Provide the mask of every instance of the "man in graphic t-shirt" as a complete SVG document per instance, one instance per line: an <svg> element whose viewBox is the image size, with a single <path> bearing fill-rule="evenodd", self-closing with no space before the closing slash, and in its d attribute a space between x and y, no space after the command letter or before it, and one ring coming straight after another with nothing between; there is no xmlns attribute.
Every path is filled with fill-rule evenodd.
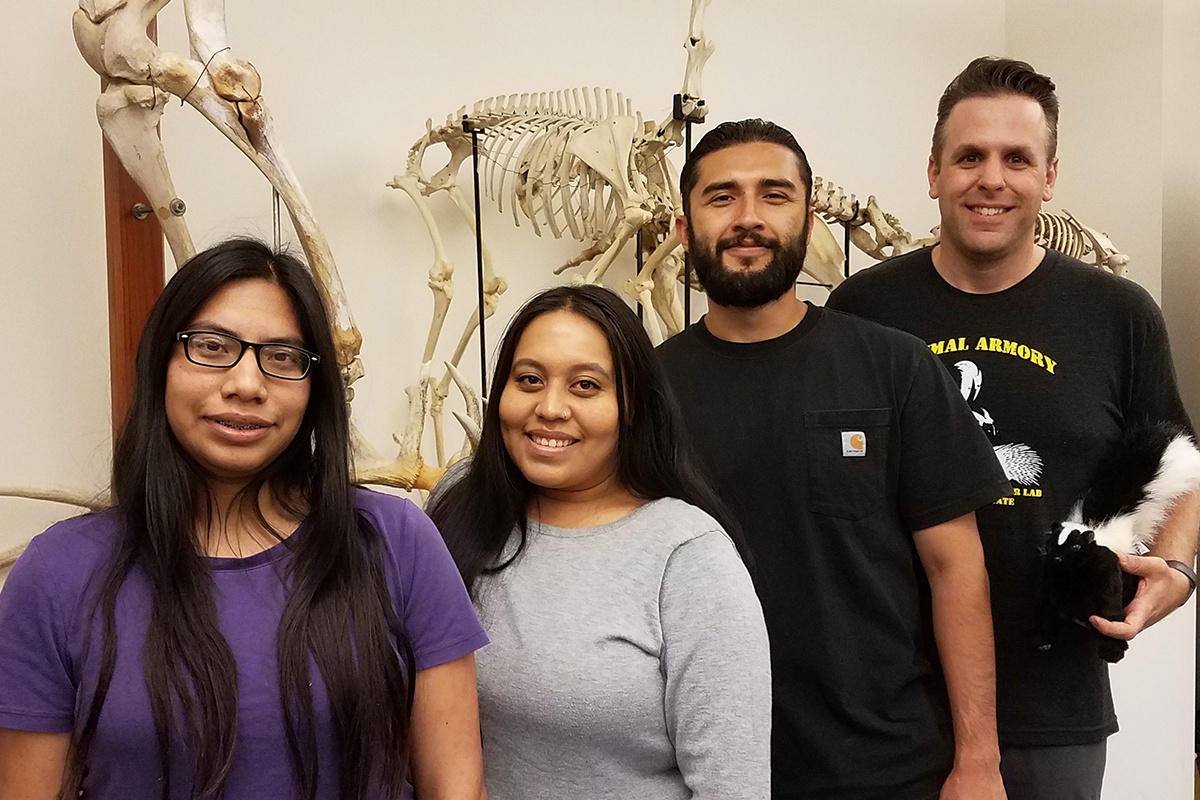
<svg viewBox="0 0 1200 800"><path fill-rule="evenodd" d="M1087 630L1069 625L1047 650L1036 633L1041 609L1042 547L1049 532L1084 491L1102 454L1131 427L1164 421L1191 429L1176 386L1163 319L1153 300L1138 285L1034 244L1034 226L1042 202L1051 200L1058 169L1056 146L1058 103L1052 82L1021 61L977 58L948 86L939 104L928 169L930 196L937 199L941 215L940 244L892 259L854 275L832 293L827 304L921 337L952 374L1012 484L1012 494L976 512L990 576L997 656L997 710L1004 782L1012 800L1099 800L1108 738L1117 729L1106 664L1097 656ZM1093 618L1092 624L1104 634L1128 640L1187 600L1195 584L1193 566L1200 501L1193 495L1177 505L1159 533L1150 557L1121 556L1122 568L1143 579L1122 623Z"/></svg>

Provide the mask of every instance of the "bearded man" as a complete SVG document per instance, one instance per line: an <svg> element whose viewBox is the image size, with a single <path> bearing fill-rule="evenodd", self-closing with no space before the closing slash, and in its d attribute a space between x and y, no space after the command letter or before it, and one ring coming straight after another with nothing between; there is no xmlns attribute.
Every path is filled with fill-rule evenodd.
<svg viewBox="0 0 1200 800"><path fill-rule="evenodd" d="M747 120L719 125L698 143L680 175L684 210L676 225L709 300L706 316L660 347L659 354L679 399L689 435L742 524L755 561L751 564L771 639L774 700L772 779L775 800L997 800L1003 797L995 719L994 657L988 583L973 511L1011 492L989 443L947 372L918 338L802 302L794 294L813 217L810 205L811 171L804 153L790 132L767 121Z"/></svg>

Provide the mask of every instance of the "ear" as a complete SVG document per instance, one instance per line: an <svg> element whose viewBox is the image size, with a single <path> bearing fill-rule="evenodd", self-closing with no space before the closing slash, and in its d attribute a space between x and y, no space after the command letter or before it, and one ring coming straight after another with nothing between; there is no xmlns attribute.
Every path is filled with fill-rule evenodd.
<svg viewBox="0 0 1200 800"><path fill-rule="evenodd" d="M675 217L675 229L677 237L684 248L685 252L690 252L689 246L688 229L687 221L684 215L680 214Z"/></svg>
<svg viewBox="0 0 1200 800"><path fill-rule="evenodd" d="M815 219L815 210L810 202L808 210L807 231L805 243L807 247L811 241Z"/></svg>
<svg viewBox="0 0 1200 800"><path fill-rule="evenodd" d="M1056 157L1051 162L1047 170L1046 177L1046 184L1044 189L1042 198L1043 202L1049 202L1053 197L1055 184L1057 179L1058 163L1058 158Z"/></svg>
<svg viewBox="0 0 1200 800"><path fill-rule="evenodd" d="M933 154L931 154L928 161L927 170L927 175L929 186L928 194L931 199L938 199L937 180L940 174L940 168Z"/></svg>

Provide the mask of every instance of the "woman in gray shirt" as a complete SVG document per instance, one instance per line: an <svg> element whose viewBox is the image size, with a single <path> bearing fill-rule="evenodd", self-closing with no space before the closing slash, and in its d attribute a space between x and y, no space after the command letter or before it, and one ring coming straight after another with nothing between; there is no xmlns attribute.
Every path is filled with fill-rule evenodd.
<svg viewBox="0 0 1200 800"><path fill-rule="evenodd" d="M477 605L491 644L477 654L486 781L490 800L597 798L653 800L766 800L770 793L770 667L765 624L749 576L727 531L736 531L713 492L692 466L669 389L636 315L615 295L597 286L555 288L537 295L514 317L500 348L476 458L452 471L430 503L429 513L439 526Z"/></svg>

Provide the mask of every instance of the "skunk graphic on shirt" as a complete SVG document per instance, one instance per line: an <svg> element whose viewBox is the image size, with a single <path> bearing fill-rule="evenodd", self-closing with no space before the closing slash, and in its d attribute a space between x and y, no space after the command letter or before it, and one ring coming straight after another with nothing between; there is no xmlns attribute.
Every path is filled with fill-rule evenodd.
<svg viewBox="0 0 1200 800"><path fill-rule="evenodd" d="M1027 445L1018 443L994 445L994 451L1009 481L1015 485L1030 487L1038 486L1043 467L1042 460L1036 451ZM981 427L993 442L997 432L995 421L987 410L978 401L983 385L983 371L971 360L961 360L954 365L960 375L960 391Z"/></svg>

